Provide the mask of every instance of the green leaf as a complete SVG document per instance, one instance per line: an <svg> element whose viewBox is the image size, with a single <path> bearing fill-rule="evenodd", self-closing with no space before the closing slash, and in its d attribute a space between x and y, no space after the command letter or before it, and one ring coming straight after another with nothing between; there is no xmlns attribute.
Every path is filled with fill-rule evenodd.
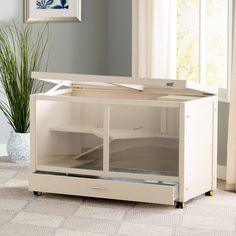
<svg viewBox="0 0 236 236"><path fill-rule="evenodd" d="M30 114L29 110L30 102L30 95L37 92L41 92L43 88L43 82L37 82L31 78L31 72L33 71L46 70L48 62L44 63L43 58L46 51L49 32L47 24L35 34L32 29L32 26L27 24L19 28L14 24L12 25L0 25L0 82L2 89L2 93L4 97L0 102L0 109L6 117L10 125L11 125L15 132L21 133L25 133L29 131L30 121ZM37 35L34 38L33 35Z"/></svg>

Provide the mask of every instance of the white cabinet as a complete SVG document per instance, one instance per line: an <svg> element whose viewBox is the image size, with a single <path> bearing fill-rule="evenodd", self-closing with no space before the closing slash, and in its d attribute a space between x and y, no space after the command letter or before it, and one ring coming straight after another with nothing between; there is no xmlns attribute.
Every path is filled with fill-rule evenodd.
<svg viewBox="0 0 236 236"><path fill-rule="evenodd" d="M199 195L203 194L216 188L217 107L217 96L214 90L206 89L197 84L183 81L125 78L105 76L62 74L36 72L32 73L33 78L52 82L56 84L54 88L43 94L36 94L31 96L31 172L29 180L29 191L44 192L106 198L174 205L178 201L178 206Z"/></svg>

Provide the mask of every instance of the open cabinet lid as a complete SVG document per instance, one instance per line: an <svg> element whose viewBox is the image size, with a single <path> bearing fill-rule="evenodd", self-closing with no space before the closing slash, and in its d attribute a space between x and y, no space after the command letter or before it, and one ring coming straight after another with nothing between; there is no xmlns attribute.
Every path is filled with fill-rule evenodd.
<svg viewBox="0 0 236 236"><path fill-rule="evenodd" d="M52 83L59 85L71 87L87 88L89 87L101 89L101 88L108 89L114 89L121 88L134 90L139 91L162 90L171 94L184 94L202 96L217 95L217 89L211 88L206 87L198 83L182 80L156 79L140 78L109 76L94 75L76 74L57 73L45 72L32 72L32 78Z"/></svg>

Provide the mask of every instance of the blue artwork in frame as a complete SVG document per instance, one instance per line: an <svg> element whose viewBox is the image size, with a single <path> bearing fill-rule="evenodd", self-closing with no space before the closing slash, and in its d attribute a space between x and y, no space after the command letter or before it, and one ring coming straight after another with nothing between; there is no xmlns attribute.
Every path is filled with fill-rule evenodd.
<svg viewBox="0 0 236 236"><path fill-rule="evenodd" d="M81 22L82 16L82 0L24 0L25 10L24 18L25 22L39 22L43 21L52 22L52 21L57 22L61 21L62 22Z"/></svg>
<svg viewBox="0 0 236 236"><path fill-rule="evenodd" d="M36 0L36 8L39 9L69 9L69 7L68 0Z"/></svg>

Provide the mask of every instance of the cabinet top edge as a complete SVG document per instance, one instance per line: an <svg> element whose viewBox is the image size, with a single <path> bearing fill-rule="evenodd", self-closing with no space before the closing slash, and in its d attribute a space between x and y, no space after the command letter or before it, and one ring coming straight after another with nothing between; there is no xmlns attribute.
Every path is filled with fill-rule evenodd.
<svg viewBox="0 0 236 236"><path fill-rule="evenodd" d="M49 82L55 84L63 84L63 86L72 87L86 87L91 86L99 88L108 89L114 89L121 88L125 90L142 91L146 91L149 89L155 90L156 89L165 89L169 90L169 94L175 94L174 91L179 90L183 91L183 93L189 93L193 94L206 96L217 95L217 89L208 87L195 82L183 80L176 80L153 78L147 78L125 77L113 76L99 75L77 74L63 73L41 72L32 72L31 78L39 80Z"/></svg>

